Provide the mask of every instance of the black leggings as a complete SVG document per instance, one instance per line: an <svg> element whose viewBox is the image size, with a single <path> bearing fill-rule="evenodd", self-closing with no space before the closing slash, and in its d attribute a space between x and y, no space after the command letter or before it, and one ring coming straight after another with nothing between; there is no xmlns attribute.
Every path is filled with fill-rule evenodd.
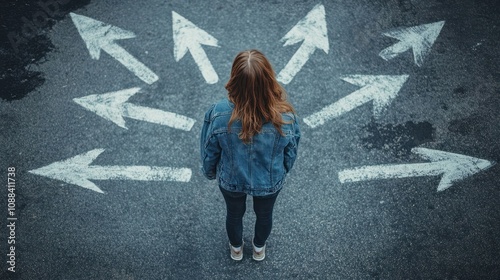
<svg viewBox="0 0 500 280"><path fill-rule="evenodd" d="M227 208L226 223L226 229L229 240L232 246L237 247L242 246L243 221L243 217L246 210L246 200L247 194L240 192L231 192L220 188L225 200ZM272 228L272 215L275 202L279 191L275 193L267 196L253 196L253 206L256 217L254 239L253 241L255 246L260 247L264 246Z"/></svg>

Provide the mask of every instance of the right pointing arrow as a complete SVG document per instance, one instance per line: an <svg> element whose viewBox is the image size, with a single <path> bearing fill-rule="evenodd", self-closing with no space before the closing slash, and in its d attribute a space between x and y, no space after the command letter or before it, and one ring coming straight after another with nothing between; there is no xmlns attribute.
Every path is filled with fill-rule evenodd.
<svg viewBox="0 0 500 280"><path fill-rule="evenodd" d="M178 114L135 105L127 102L128 99L140 90L140 88L132 88L124 90L102 94L89 95L84 97L72 99L78 104L102 117L111 121L123 128L127 128L123 117L169 126L178 129L188 131L190 130L195 122L195 120Z"/></svg>
<svg viewBox="0 0 500 280"><path fill-rule="evenodd" d="M327 121L333 119L366 103L373 100L374 106L373 111L374 117L380 117L385 109L397 95L409 76L407 75L398 75L394 76L382 75L378 76L366 75L353 75L342 78L346 82L363 87L356 91L334 103L311 115L303 119L307 125L313 128L323 124Z"/></svg>
<svg viewBox="0 0 500 280"><path fill-rule="evenodd" d="M285 42L284 46L288 46L303 41L302 44L292 57L283 70L278 75L277 80L285 84L288 84L306 63L317 48L322 50L327 54L329 50L329 45L325 15L325 7L319 3L280 40Z"/></svg>
<svg viewBox="0 0 500 280"><path fill-rule="evenodd" d="M412 152L417 154L433 162L430 163L418 163L412 164L390 165L367 166L344 170L338 173L339 179L341 183L362 181L380 179L403 178L426 176L435 176L442 175L442 178L438 186L437 190L442 191L448 188L458 181L464 179L488 168L496 164L494 162L476 158L458 154L423 148L413 148Z"/></svg>
<svg viewBox="0 0 500 280"><path fill-rule="evenodd" d="M207 83L213 84L218 82L218 76L201 45L206 45L218 47L218 40L205 31L201 29L188 20L172 10L173 31L174 51L175 60L179 61L189 50L195 62L199 68L203 76Z"/></svg>
<svg viewBox="0 0 500 280"><path fill-rule="evenodd" d="M423 63L424 58L429 52L432 46L440 33L441 30L444 25L445 21L438 22L427 24L406 28L399 28L382 34L399 40L401 41L381 51L379 55L385 60L389 60L410 49L413 49L414 61L419 68Z"/></svg>

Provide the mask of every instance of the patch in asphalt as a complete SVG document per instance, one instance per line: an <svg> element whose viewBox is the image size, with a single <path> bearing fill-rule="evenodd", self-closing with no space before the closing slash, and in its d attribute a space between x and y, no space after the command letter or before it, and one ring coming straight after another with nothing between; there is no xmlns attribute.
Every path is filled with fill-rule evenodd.
<svg viewBox="0 0 500 280"><path fill-rule="evenodd" d="M2 24L0 24L0 60L1 64L0 71L0 98L7 101L18 100L23 98L45 82L45 78L41 72L30 70L30 65L40 63L47 53L53 49L54 47L47 35L47 33L57 21L63 19L68 13L85 6L89 4L91 0L45 0L39 1L21 0L13 1L0 1L0 18L2 18Z"/></svg>
<svg viewBox="0 0 500 280"><path fill-rule="evenodd" d="M405 156L411 154L411 149L425 143L434 141L435 135L435 129L430 122L423 122L417 123L409 121L404 124L399 124L395 125L391 124L380 124L373 121L364 127L364 128L368 136L361 139L364 147L368 149L381 149L387 151L389 151L397 156Z"/></svg>

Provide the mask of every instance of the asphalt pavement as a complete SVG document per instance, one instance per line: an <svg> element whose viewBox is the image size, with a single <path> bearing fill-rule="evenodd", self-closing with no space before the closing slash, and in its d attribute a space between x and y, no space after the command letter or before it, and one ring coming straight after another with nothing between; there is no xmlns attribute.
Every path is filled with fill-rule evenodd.
<svg viewBox="0 0 500 280"><path fill-rule="evenodd" d="M498 44L500 37L500 7L496 1L341 1L112 1L43 0L37 3L30 1L3 1L1 22L0 169L5 186L0 197L2 212L0 236L0 279L500 279L500 142L500 60ZM224 224L226 206L215 182L206 180L199 170L199 136L206 109L225 96L232 60L239 51L255 48L267 55L297 112L302 133L297 162L276 202L273 230L267 244L267 257L262 263L251 260L251 244L254 219L250 197L244 223L244 258L240 263L230 259Z"/></svg>

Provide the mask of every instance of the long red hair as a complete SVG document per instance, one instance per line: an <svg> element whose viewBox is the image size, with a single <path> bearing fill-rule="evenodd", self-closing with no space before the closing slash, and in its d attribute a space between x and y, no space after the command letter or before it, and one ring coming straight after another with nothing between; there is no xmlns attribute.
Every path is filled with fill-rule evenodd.
<svg viewBox="0 0 500 280"><path fill-rule="evenodd" d="M229 98L235 105L228 125L230 129L232 123L237 120L241 121L243 127L238 137L246 143L250 142L253 135L260 132L264 123L271 122L276 129L283 135L281 126L286 123L282 118L281 114L287 112L295 112L293 106L286 100L286 93L284 89L275 78L275 74L271 65L267 58L259 50L247 50L239 53L235 58L232 67L230 78L225 87L227 89Z"/></svg>

